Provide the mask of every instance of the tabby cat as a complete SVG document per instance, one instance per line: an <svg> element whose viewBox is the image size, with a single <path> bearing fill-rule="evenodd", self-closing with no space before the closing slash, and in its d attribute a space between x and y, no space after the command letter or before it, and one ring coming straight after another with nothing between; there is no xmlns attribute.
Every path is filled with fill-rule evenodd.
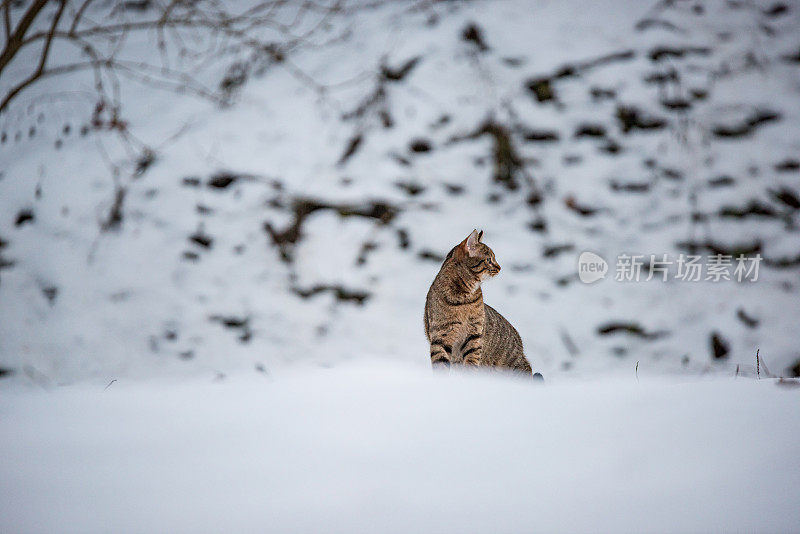
<svg viewBox="0 0 800 534"><path fill-rule="evenodd" d="M482 280L499 273L500 267L492 250L480 241L484 233L474 230L466 239L450 251L427 294L424 318L425 333L430 345L430 356L434 369L452 365L479 366L505 369L531 375L532 369L524 355L522 341L516 329L498 312L484 303L480 285Z"/></svg>

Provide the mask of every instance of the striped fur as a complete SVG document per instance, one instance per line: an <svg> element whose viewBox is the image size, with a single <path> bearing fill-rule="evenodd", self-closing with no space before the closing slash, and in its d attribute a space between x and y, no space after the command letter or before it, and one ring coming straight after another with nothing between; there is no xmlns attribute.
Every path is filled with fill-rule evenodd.
<svg viewBox="0 0 800 534"><path fill-rule="evenodd" d="M450 251L427 294L424 317L425 333L430 345L430 355L433 368L448 367L452 365L477 366L508 369L531 375L531 367L524 355L521 338L515 328L498 312L484 303L480 286L482 280L500 273L500 267L492 250L480 241L484 232L475 230L465 240Z"/></svg>

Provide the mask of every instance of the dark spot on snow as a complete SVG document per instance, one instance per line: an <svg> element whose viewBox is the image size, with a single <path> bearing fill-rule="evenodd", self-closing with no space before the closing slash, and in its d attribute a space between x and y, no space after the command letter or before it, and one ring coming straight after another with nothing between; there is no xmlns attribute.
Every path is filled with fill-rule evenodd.
<svg viewBox="0 0 800 534"><path fill-rule="evenodd" d="M707 56L711 53L711 49L707 47L699 47L687 46L683 47L657 46L650 50L648 54L651 61L658 62L666 58L682 58L686 56L693 55Z"/></svg>
<svg viewBox="0 0 800 534"><path fill-rule="evenodd" d="M635 31L645 31L653 28L657 28L679 33L685 33L678 26L666 20L651 18L646 18L637 22L635 26Z"/></svg>
<svg viewBox="0 0 800 534"><path fill-rule="evenodd" d="M341 285L328 285L318 284L306 289L293 287L292 291L303 299L308 299L323 293L329 293L333 295L336 300L340 302L351 303L362 305L370 298L371 294L367 291L347 289Z"/></svg>
<svg viewBox="0 0 800 534"><path fill-rule="evenodd" d="M443 185L448 194L453 195L459 195L463 194L465 190L463 186L458 184L449 184L445 183Z"/></svg>
<svg viewBox="0 0 800 534"><path fill-rule="evenodd" d="M388 81L401 81L413 70L422 58L421 56L417 56L408 60L396 68L392 68L384 63L381 66L381 76Z"/></svg>
<svg viewBox="0 0 800 534"><path fill-rule="evenodd" d="M695 240L683 241L676 243L676 247L682 250L686 250L690 254L697 254L705 250L715 255L723 255L730 256L735 258L741 255L748 257L754 256L762 251L762 244L760 240L755 240L751 242L737 243L729 245L714 241L710 240Z"/></svg>
<svg viewBox="0 0 800 534"><path fill-rule="evenodd" d="M438 129L450 123L453 118L448 114L443 114L432 124L430 126L431 129Z"/></svg>
<svg viewBox="0 0 800 534"><path fill-rule="evenodd" d="M596 215L600 210L600 209L584 205L578 203L574 196L570 195L565 198L564 203L567 208L575 212L584 217L590 217Z"/></svg>
<svg viewBox="0 0 800 534"><path fill-rule="evenodd" d="M479 51L484 52L488 51L489 48L484 39L482 30L480 28L475 22L470 22L462 31L461 36L462 40L469 42L475 45Z"/></svg>
<svg viewBox="0 0 800 534"><path fill-rule="evenodd" d="M178 333L176 330L172 329L168 329L164 331L163 337L168 341L173 342L177 340L178 338Z"/></svg>
<svg viewBox="0 0 800 534"><path fill-rule="evenodd" d="M15 220L15 226L19 227L27 223L31 223L35 222L35 217L34 212L30 209L24 209L19 211Z"/></svg>
<svg viewBox="0 0 800 534"><path fill-rule="evenodd" d="M612 155L618 155L622 150L622 146L618 142L613 139L609 139L606 143L601 144L598 148L599 151Z"/></svg>
<svg viewBox="0 0 800 534"><path fill-rule="evenodd" d="M705 100L708 96L708 91L703 89L691 89L690 91L690 95L696 100Z"/></svg>
<svg viewBox="0 0 800 534"><path fill-rule="evenodd" d="M181 257L185 260L194 262L199 261L200 257L198 253L194 251L184 251Z"/></svg>
<svg viewBox="0 0 800 534"><path fill-rule="evenodd" d="M186 350L188 351L183 351L179 353L179 358L183 360L188 360L194 358L195 354L193 350Z"/></svg>
<svg viewBox="0 0 800 534"><path fill-rule="evenodd" d="M474 131L466 135L453 137L449 142L452 143L474 139L487 135L493 139L493 161L494 165L493 180L509 190L517 190L520 182L524 177L524 164L512 140L511 132L503 125L490 120L483 123Z"/></svg>
<svg viewBox="0 0 800 534"><path fill-rule="evenodd" d="M773 4L769 7L762 10L763 14L768 17L778 17L783 15L789 12L789 8L786 4L779 2Z"/></svg>
<svg viewBox="0 0 800 534"><path fill-rule="evenodd" d="M780 120L782 115L769 110L756 110L748 117L743 121L737 124L727 125L717 125L712 128L713 135L722 138L738 138L747 136L753 133L756 128L764 124Z"/></svg>
<svg viewBox="0 0 800 534"><path fill-rule="evenodd" d="M606 129L602 124L596 123L583 123L578 126L574 134L574 138L591 137L604 137L606 133Z"/></svg>
<svg viewBox="0 0 800 534"><path fill-rule="evenodd" d="M355 265L360 267L366 264L368 256L370 253L378 248L378 244L373 241L368 241L363 243L359 254L356 259Z"/></svg>
<svg viewBox="0 0 800 534"><path fill-rule="evenodd" d="M660 101L661 105L667 109L673 111L684 111L691 108L692 104L687 100L683 98L677 97L675 98L665 98Z"/></svg>
<svg viewBox="0 0 800 534"><path fill-rule="evenodd" d="M583 158L579 155L575 154L568 154L563 157L563 161L564 165L569 166L576 165L581 163Z"/></svg>
<svg viewBox="0 0 800 534"><path fill-rule="evenodd" d="M724 206L719 210L718 215L722 218L736 218L740 219L752 216L761 217L776 217L778 214L771 206L758 200L753 199L743 206Z"/></svg>
<svg viewBox="0 0 800 534"><path fill-rule="evenodd" d="M790 257L786 256L778 258L774 258L764 257L764 265L774 268L781 269L792 268L800 266L800 253L794 257Z"/></svg>
<svg viewBox="0 0 800 534"><path fill-rule="evenodd" d="M525 64L527 60L523 57L503 57L502 62L510 67L517 68Z"/></svg>
<svg viewBox="0 0 800 534"><path fill-rule="evenodd" d="M59 291L57 287L53 286L42 287L42 292L47 300L49 305L54 305Z"/></svg>
<svg viewBox="0 0 800 534"><path fill-rule="evenodd" d="M743 308L737 308L737 318L750 329L758 327L760 321L757 319L747 314Z"/></svg>
<svg viewBox="0 0 800 534"><path fill-rule="evenodd" d="M206 183L207 187L215 189L225 189L240 180L247 178L245 175L233 173L228 171L220 171L210 177Z"/></svg>
<svg viewBox="0 0 800 534"><path fill-rule="evenodd" d="M409 248L410 244L410 239L409 232L403 228L397 229L397 233L399 244L400 249L405 250Z"/></svg>
<svg viewBox="0 0 800 534"><path fill-rule="evenodd" d="M201 185L201 181L199 177L184 177L182 180L182 185L189 187L198 187Z"/></svg>
<svg viewBox="0 0 800 534"><path fill-rule="evenodd" d="M570 64L566 64L558 69L553 76L553 79L566 78L580 75L591 69L617 62L630 60L635 57L635 51L631 50L625 50L611 53L596 58Z"/></svg>
<svg viewBox="0 0 800 534"><path fill-rule="evenodd" d="M791 377L800 377L800 358L798 358L791 366L787 368L787 374Z"/></svg>
<svg viewBox="0 0 800 534"><path fill-rule="evenodd" d="M800 209L800 198L797 193L786 187L776 190L771 190L769 191L772 197L792 209Z"/></svg>
<svg viewBox="0 0 800 534"><path fill-rule="evenodd" d="M648 130L652 130L664 128L667 123L665 119L646 115L640 110L634 106L620 105L616 111L616 117L623 133L628 133L635 129Z"/></svg>
<svg viewBox="0 0 800 534"><path fill-rule="evenodd" d="M196 212L200 215L210 215L214 213L213 209L205 205L199 204L197 204L195 210L196 208Z"/></svg>
<svg viewBox="0 0 800 534"><path fill-rule="evenodd" d="M213 245L213 238L204 232L204 231L201 227L193 234L188 237L189 241L200 246L205 249L211 249Z"/></svg>
<svg viewBox="0 0 800 534"><path fill-rule="evenodd" d="M614 89L598 87L592 87L590 90L590 94L593 100L599 101L606 100L613 100L616 96L616 92Z"/></svg>
<svg viewBox="0 0 800 534"><path fill-rule="evenodd" d="M0 367L0 378L5 378L10 377L13 373L14 375L14 370L7 368Z"/></svg>
<svg viewBox="0 0 800 534"><path fill-rule="evenodd" d="M425 153L431 151L432 147L430 141L422 138L418 138L411 141L409 145L409 151L416 153Z"/></svg>
<svg viewBox="0 0 800 534"><path fill-rule="evenodd" d="M340 158L337 163L338 167L344 165L358 150L363 140L363 136L361 133L357 133L349 139L345 148Z"/></svg>
<svg viewBox="0 0 800 534"><path fill-rule="evenodd" d="M566 252L572 251L574 248L574 244L559 244L555 245L545 245L542 250L542 256L546 258L554 258Z"/></svg>
<svg viewBox="0 0 800 534"><path fill-rule="evenodd" d="M291 206L294 213L294 221L282 230L277 229L268 221L264 223L264 230L271 239L272 243L279 248L282 260L290 264L293 260L293 247L302 237L302 226L308 216L315 212L322 210L333 210L342 217L360 217L377 220L378 224L385 225L390 223L400 210L396 207L384 201L368 201L361 204L339 203L329 203L319 200L302 197L297 197L292 200Z"/></svg>
<svg viewBox="0 0 800 534"><path fill-rule="evenodd" d="M797 53L793 54L789 54L783 55L781 59L785 62L790 63L800 63L800 46Z"/></svg>
<svg viewBox="0 0 800 534"><path fill-rule="evenodd" d="M645 193L649 191L651 184L647 182L622 182L615 180L611 180L610 184L611 190L615 192L638 193Z"/></svg>
<svg viewBox="0 0 800 534"><path fill-rule="evenodd" d="M655 71L648 74L643 78L644 82L648 84L663 85L670 83L677 83L679 80L679 75L676 69L671 67L664 70Z"/></svg>
<svg viewBox="0 0 800 534"><path fill-rule="evenodd" d="M435 252L428 249L425 249L418 252L418 257L423 260L434 261L432 262L442 263L446 257L443 255Z"/></svg>
<svg viewBox="0 0 800 534"><path fill-rule="evenodd" d="M664 177L668 179L677 181L683 179L683 173L676 169L665 167L661 169L661 171Z"/></svg>
<svg viewBox="0 0 800 534"><path fill-rule="evenodd" d="M791 172L800 170L800 161L793 159L787 159L775 165L775 170L779 172Z"/></svg>
<svg viewBox="0 0 800 534"><path fill-rule="evenodd" d="M410 196L417 196L425 191L425 187L415 182L409 181L398 181L400 182L395 182L395 186L402 190Z"/></svg>
<svg viewBox="0 0 800 534"><path fill-rule="evenodd" d="M526 85L529 91L533 93L538 102L545 102L555 99L555 94L552 87L551 80L548 78L535 78L528 81Z"/></svg>
<svg viewBox="0 0 800 534"><path fill-rule="evenodd" d="M726 187L733 186L735 183L735 179L728 175L720 175L709 180L708 183L709 187L713 188Z"/></svg>
<svg viewBox="0 0 800 534"><path fill-rule="evenodd" d="M621 333L648 340L655 340L666 336L670 333L666 331L657 331L649 332L643 327L637 323L633 322L610 322L598 327L597 331L599 335L603 336Z"/></svg>
<svg viewBox="0 0 800 534"><path fill-rule="evenodd" d="M536 142L551 142L559 140L559 133L553 130L544 130L524 129L521 133L522 137L527 141Z"/></svg>
<svg viewBox="0 0 800 534"><path fill-rule="evenodd" d="M213 315L209 317L210 321L219 323L225 328L239 331L239 342L246 343L252 338L252 332L249 325L250 321L249 317L226 316L220 315Z"/></svg>
<svg viewBox="0 0 800 534"><path fill-rule="evenodd" d="M411 166L411 160L404 156L395 152L394 152L389 155L401 166L407 167Z"/></svg>
<svg viewBox="0 0 800 534"><path fill-rule="evenodd" d="M722 337L719 333L715 331L711 335L710 341L712 354L712 359L723 359L727 357L730 351L730 347L729 342Z"/></svg>

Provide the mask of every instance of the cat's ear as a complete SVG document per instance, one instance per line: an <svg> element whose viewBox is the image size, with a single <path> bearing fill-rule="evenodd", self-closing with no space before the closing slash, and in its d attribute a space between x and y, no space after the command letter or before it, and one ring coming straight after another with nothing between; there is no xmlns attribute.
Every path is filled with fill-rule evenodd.
<svg viewBox="0 0 800 534"><path fill-rule="evenodd" d="M482 242L483 233L482 229L478 234L477 240L479 241L477 242Z"/></svg>
<svg viewBox="0 0 800 534"><path fill-rule="evenodd" d="M477 245L480 239L480 236L477 230L473 230L473 232L469 235L465 241L465 249L469 256L474 256L477 252Z"/></svg>

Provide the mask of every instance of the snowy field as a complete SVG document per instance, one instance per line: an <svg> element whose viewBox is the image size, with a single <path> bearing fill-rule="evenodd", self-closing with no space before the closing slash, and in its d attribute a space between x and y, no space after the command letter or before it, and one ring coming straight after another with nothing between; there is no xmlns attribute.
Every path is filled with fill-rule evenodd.
<svg viewBox="0 0 800 534"><path fill-rule="evenodd" d="M0 406L0 532L340 532L344 533L695 532L796 532L800 523L800 414L797 389L767 380L724 379L671 381L633 377L544 385L495 376L433 377L425 370L396 365L344 365L335 369L291 374L275 379L261 376L235 376L223 381L162 381L73 386L50 391L5 391Z"/></svg>
<svg viewBox="0 0 800 534"><path fill-rule="evenodd" d="M800 376L800 1L647 0L352 1L328 11L325 2L277 2L264 27L238 19L248 40L191 27L170 32L143 31L95 43L108 68L97 78L92 71L71 71L33 83L0 116L0 532L800 532L800 387L788 378ZM518 328L534 370L545 374L544 386L494 375L432 377L422 320L426 292L449 249L478 227L504 270L484 285L484 299ZM614 260L623 255L760 257L758 280L683 281L671 263L665 280L617 281ZM100 23L151 21L163 2L91 2L78 31ZM30 46L0 71L0 95L5 95L37 62L38 47ZM611 264L605 280L582 284L576 266L582 251L594 252ZM51 66L85 60L86 48L56 39L49 55ZM177 3L249 14L258 1ZM57 14L58 2L46 2L31 31L43 31ZM30 2L6 2L15 25Z"/></svg>
<svg viewBox="0 0 800 534"><path fill-rule="evenodd" d="M482 228L504 271L485 286L486 300L518 327L534 368L546 374L589 376L610 370L632 371L638 361L667 373L754 374L757 349L776 376L800 374L796 328L800 310L798 209L800 205L800 88L800 4L749 2L552 2L519 0L494 2L387 2L334 14L307 46L292 50L286 62L261 64L245 52L223 51L195 76L216 89L238 65L249 73L225 105L119 77L119 111L132 138L124 142L112 127L108 107L95 114L93 77L87 73L44 79L0 117L0 367L12 373L12 380L57 384L90 379L224 373L260 366L271 370L299 364L329 366L361 357L418 363L428 357L421 321L425 295L445 253L475 228ZM617 282L613 262L620 253L676 257L688 253L763 256L757 281L679 281L673 263L669 281ZM584 249L598 253L612 264L608 278L589 286L578 281L575 262ZM120 58L155 62L156 35L145 32L125 39ZM20 75L33 59L2 75L0 89ZM75 51L55 46L51 61ZM149 17L147 10L123 13L134 20ZM280 15L291 20L295 4L290 1ZM225 3L242 12L253 2ZM320 17L309 14L304 23L315 28Z"/></svg>

